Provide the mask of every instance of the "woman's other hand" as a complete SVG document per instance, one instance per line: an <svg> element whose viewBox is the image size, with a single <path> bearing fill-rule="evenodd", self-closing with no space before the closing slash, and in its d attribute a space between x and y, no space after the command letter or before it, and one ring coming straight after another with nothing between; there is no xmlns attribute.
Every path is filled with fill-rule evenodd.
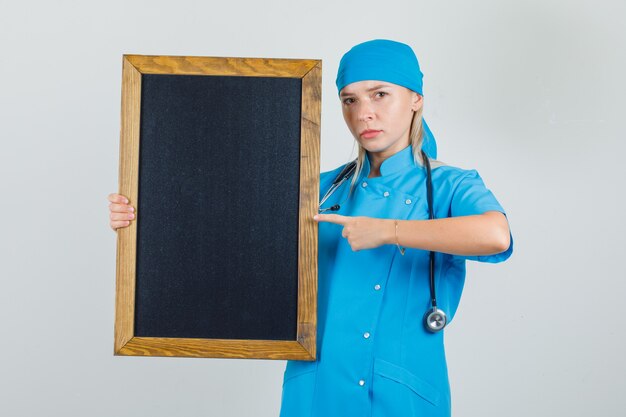
<svg viewBox="0 0 626 417"><path fill-rule="evenodd" d="M131 221L136 218L135 209L133 206L129 205L129 199L120 194L113 193L108 195L110 214L110 226L115 232L119 228L129 226Z"/></svg>

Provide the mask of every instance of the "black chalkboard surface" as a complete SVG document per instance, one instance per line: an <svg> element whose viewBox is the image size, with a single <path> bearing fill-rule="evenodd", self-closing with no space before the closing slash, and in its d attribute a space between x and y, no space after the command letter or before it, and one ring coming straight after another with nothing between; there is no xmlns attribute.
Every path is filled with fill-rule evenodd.
<svg viewBox="0 0 626 417"><path fill-rule="evenodd" d="M314 360L315 356L317 253L317 229L312 217L316 210L319 182L319 126L321 62L314 60L278 60L249 58L179 57L125 55L122 94L122 127L120 153L120 193L127 195L137 210L137 220L129 227L118 231L118 251L115 354L128 355L257 358Z"/></svg>

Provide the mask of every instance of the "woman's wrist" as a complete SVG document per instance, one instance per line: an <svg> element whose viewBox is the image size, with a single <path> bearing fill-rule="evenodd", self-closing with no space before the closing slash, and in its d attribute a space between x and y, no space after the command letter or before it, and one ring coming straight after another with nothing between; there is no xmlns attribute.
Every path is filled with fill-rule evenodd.
<svg viewBox="0 0 626 417"><path fill-rule="evenodd" d="M382 222L383 222L382 229L383 231L382 236L384 236L384 244L389 244L396 245L396 219L383 219Z"/></svg>
<svg viewBox="0 0 626 417"><path fill-rule="evenodd" d="M395 239L396 245L401 255L404 255L406 249L402 246L400 244L398 234L399 222L398 220L394 220L395 232Z"/></svg>

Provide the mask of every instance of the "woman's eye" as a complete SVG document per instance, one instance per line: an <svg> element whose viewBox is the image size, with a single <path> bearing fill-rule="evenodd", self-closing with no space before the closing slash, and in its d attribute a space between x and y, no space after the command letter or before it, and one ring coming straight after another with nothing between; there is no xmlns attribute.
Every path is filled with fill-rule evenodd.
<svg viewBox="0 0 626 417"><path fill-rule="evenodd" d="M379 95L380 93L381 97L383 95L387 95L387 93L382 91L380 91L375 94Z"/></svg>
<svg viewBox="0 0 626 417"><path fill-rule="evenodd" d="M355 100L352 98L347 98L343 100L343 103L346 104L350 104Z"/></svg>

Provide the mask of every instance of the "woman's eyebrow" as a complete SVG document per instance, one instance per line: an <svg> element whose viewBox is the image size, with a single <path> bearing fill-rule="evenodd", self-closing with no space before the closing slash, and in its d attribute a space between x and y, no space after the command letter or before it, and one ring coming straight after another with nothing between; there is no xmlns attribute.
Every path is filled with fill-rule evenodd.
<svg viewBox="0 0 626 417"><path fill-rule="evenodd" d="M378 85L365 90L368 92L382 88L389 87L386 85ZM353 95L353 93L348 91L349 92L342 91L340 94L341 98L342 97L349 95Z"/></svg>

